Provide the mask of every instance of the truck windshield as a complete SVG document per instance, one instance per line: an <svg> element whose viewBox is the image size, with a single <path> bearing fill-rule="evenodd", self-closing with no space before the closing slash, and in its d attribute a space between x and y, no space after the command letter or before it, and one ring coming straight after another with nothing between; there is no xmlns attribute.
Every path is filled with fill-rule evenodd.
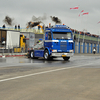
<svg viewBox="0 0 100 100"><path fill-rule="evenodd" d="M53 32L53 39L71 39L71 33L69 32Z"/></svg>

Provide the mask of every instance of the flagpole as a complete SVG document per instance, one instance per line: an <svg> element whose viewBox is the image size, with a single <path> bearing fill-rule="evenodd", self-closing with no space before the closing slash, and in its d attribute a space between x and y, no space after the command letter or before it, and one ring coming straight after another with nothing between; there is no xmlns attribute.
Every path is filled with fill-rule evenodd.
<svg viewBox="0 0 100 100"><path fill-rule="evenodd" d="M70 10L75 9L73 10L78 10L79 9L78 5L77 7L70 8ZM77 20L78 18L76 16L76 27L77 25Z"/></svg>
<svg viewBox="0 0 100 100"><path fill-rule="evenodd" d="M80 19L81 20L80 25L81 23L81 27L83 27L83 15L82 18L81 16L84 11L85 10L81 10L81 11L78 16L81 17ZM83 30L83 29L82 28L82 30Z"/></svg>
<svg viewBox="0 0 100 100"><path fill-rule="evenodd" d="M88 22L88 16L87 15L86 19L87 17L86 22ZM87 29L87 23L86 25L86 31Z"/></svg>
<svg viewBox="0 0 100 100"><path fill-rule="evenodd" d="M88 12L84 13L81 15L86 15L90 13ZM86 24L88 20L88 15L86 18ZM87 28L87 23L84 28L88 29Z"/></svg>
<svg viewBox="0 0 100 100"><path fill-rule="evenodd" d="M83 17L82 15L81 21L82 31L83 29Z"/></svg>

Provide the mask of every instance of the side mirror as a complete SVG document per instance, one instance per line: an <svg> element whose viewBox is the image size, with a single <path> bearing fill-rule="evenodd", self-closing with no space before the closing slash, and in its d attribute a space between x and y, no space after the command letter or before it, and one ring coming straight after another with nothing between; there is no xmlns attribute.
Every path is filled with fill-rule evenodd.
<svg viewBox="0 0 100 100"><path fill-rule="evenodd" d="M74 40L76 40L76 35L74 35Z"/></svg>

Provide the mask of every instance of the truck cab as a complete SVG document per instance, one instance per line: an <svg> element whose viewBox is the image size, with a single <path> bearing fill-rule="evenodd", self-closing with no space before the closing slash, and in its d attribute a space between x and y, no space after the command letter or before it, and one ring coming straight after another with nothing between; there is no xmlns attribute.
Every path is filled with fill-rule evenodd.
<svg viewBox="0 0 100 100"><path fill-rule="evenodd" d="M72 31L65 25L56 25L45 29L44 40L39 43L35 46L34 47L32 51L31 49L30 55L32 58L39 57L44 57L44 59L49 60L50 58L61 57L65 60L69 60L70 57L73 56L74 52L73 54L73 48L74 50L73 45L73 38Z"/></svg>

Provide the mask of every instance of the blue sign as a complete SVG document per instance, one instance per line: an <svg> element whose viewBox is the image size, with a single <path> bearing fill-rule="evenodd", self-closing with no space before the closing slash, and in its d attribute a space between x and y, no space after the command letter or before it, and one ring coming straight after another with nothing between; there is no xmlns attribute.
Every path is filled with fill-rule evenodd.
<svg viewBox="0 0 100 100"><path fill-rule="evenodd" d="M56 28L66 28L68 26L64 25L55 25Z"/></svg>

